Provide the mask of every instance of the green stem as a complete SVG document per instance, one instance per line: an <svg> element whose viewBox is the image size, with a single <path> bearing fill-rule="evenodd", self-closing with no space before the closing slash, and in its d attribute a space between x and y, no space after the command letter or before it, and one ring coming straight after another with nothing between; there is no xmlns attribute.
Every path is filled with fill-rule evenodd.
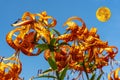
<svg viewBox="0 0 120 80"><path fill-rule="evenodd" d="M60 80L59 73L60 72L56 71L57 80Z"/></svg>
<svg viewBox="0 0 120 80"><path fill-rule="evenodd" d="M89 77L87 72L86 69L84 62L84 59L83 61L83 65L85 72L87 79L88 80L89 80Z"/></svg>

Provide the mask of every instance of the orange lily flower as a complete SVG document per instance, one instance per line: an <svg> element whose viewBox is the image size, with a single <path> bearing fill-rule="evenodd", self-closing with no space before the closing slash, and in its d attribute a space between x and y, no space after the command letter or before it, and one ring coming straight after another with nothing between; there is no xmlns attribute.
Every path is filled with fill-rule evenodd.
<svg viewBox="0 0 120 80"><path fill-rule="evenodd" d="M20 74L22 69L22 65L18 57L19 51L16 51L11 57L7 58L3 58L2 62L0 62L0 79L3 80L12 80L10 79L14 80L18 80L19 76L19 74Z"/></svg>

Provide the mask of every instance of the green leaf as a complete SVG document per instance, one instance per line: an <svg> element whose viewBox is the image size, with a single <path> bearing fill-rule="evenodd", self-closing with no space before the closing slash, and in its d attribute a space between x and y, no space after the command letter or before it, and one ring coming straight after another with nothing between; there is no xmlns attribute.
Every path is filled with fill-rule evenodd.
<svg viewBox="0 0 120 80"><path fill-rule="evenodd" d="M100 80L103 74L102 72L98 77L97 80Z"/></svg>
<svg viewBox="0 0 120 80"><path fill-rule="evenodd" d="M32 79L43 78L54 78L55 79L57 77L50 75L43 75L45 74L38 76L39 77L35 77Z"/></svg>
<svg viewBox="0 0 120 80"><path fill-rule="evenodd" d="M60 80L64 80L64 79L66 75L67 69L68 71L68 66L66 66L63 71L62 71L60 76Z"/></svg>
<svg viewBox="0 0 120 80"><path fill-rule="evenodd" d="M95 80L96 73L93 73L91 78L89 79L91 80Z"/></svg>
<svg viewBox="0 0 120 80"><path fill-rule="evenodd" d="M49 49L49 48L48 44L39 44L35 47L42 49L40 50L43 51L47 49Z"/></svg>
<svg viewBox="0 0 120 80"><path fill-rule="evenodd" d="M49 70L46 70L42 73L44 74L54 71L51 69L47 69Z"/></svg>
<svg viewBox="0 0 120 80"><path fill-rule="evenodd" d="M56 39L54 38L52 38L50 42L49 47L50 51L53 52L54 51L54 47L56 42Z"/></svg>
<svg viewBox="0 0 120 80"><path fill-rule="evenodd" d="M54 53L55 52L51 52L50 55L51 55L51 59L55 62Z"/></svg>
<svg viewBox="0 0 120 80"><path fill-rule="evenodd" d="M54 39L53 37L50 42L50 45L53 46L55 45L56 41L55 37Z"/></svg>
<svg viewBox="0 0 120 80"><path fill-rule="evenodd" d="M55 31L58 36L62 35L56 30L54 28L53 31Z"/></svg>
<svg viewBox="0 0 120 80"><path fill-rule="evenodd" d="M78 65L83 66L83 62L78 62L77 65L80 64Z"/></svg>
<svg viewBox="0 0 120 80"><path fill-rule="evenodd" d="M54 30L53 29L50 31L50 35L53 35L54 34Z"/></svg>
<svg viewBox="0 0 120 80"><path fill-rule="evenodd" d="M67 31L63 33L66 34L68 31L69 33L69 30L65 30Z"/></svg>
<svg viewBox="0 0 120 80"><path fill-rule="evenodd" d="M48 57L48 62L50 66L54 71L55 69L56 71L57 67L55 60L54 60L50 57L49 59Z"/></svg>

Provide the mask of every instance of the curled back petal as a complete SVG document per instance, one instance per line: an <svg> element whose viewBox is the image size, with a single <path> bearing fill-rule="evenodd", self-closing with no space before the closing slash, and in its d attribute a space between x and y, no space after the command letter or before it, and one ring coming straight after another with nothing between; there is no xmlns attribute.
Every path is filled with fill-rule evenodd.
<svg viewBox="0 0 120 80"><path fill-rule="evenodd" d="M19 48L19 45L25 35L29 30L29 27L27 27L28 29L17 28L11 31L7 34L6 39L7 42L12 48L17 49ZM17 38L13 39L13 35L14 36L17 31L19 34L15 36Z"/></svg>
<svg viewBox="0 0 120 80"><path fill-rule="evenodd" d="M17 49L19 48L17 46L15 42L14 44L14 39L13 41L12 37L14 34L16 32L21 30L21 28L17 28L17 29L10 31L6 36L6 41L12 48Z"/></svg>
<svg viewBox="0 0 120 80"><path fill-rule="evenodd" d="M25 20L35 20L35 14L33 14L29 12L25 12L22 17L23 22Z"/></svg>
<svg viewBox="0 0 120 80"><path fill-rule="evenodd" d="M64 24L63 26L65 26L67 22L73 21L74 20L78 20L82 23L82 27L86 27L86 26L83 20L80 18L76 16L75 16L68 18L68 19Z"/></svg>
<svg viewBox="0 0 120 80"><path fill-rule="evenodd" d="M35 15L40 17L39 18L38 20L46 26L49 27L54 27L55 26L57 22L56 19L55 20L52 16L48 16L46 11L44 11ZM50 24L48 20L51 19L52 21Z"/></svg>
<svg viewBox="0 0 120 80"><path fill-rule="evenodd" d="M22 21L18 23L12 24L12 26L16 27L17 26L21 26L29 24L33 22L33 20L24 20L26 21Z"/></svg>
<svg viewBox="0 0 120 80"><path fill-rule="evenodd" d="M17 23L12 24L12 26L20 26L24 25L29 24L35 21L35 15L30 13L31 12L25 12L22 17L22 20Z"/></svg>
<svg viewBox="0 0 120 80"><path fill-rule="evenodd" d="M105 49L108 54L108 55L112 60L118 52L118 48L114 46L108 46L110 47L106 47ZM115 48L115 52L114 50Z"/></svg>
<svg viewBox="0 0 120 80"><path fill-rule="evenodd" d="M68 21L70 22L66 22L64 25L64 26L68 25L68 28L65 30L73 30L71 31L76 30L78 29L78 25L74 22L72 21Z"/></svg>

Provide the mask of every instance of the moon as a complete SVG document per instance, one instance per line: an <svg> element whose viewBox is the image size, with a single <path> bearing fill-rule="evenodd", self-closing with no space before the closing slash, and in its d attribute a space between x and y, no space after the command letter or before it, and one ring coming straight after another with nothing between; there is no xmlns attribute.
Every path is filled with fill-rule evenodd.
<svg viewBox="0 0 120 80"><path fill-rule="evenodd" d="M96 16L99 21L104 22L108 21L109 20L111 16L111 12L110 9L104 6L99 8L98 8L96 12Z"/></svg>

